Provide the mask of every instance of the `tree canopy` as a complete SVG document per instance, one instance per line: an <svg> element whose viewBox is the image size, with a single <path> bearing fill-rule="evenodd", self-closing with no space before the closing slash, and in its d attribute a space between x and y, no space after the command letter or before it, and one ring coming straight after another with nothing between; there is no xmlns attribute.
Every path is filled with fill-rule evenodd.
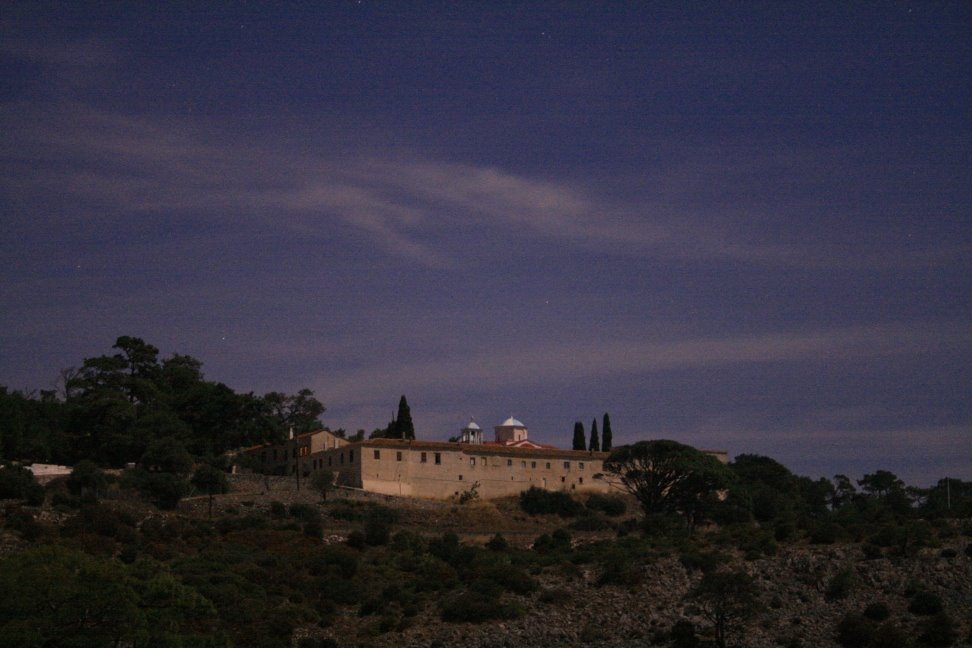
<svg viewBox="0 0 972 648"><path fill-rule="evenodd" d="M704 515L705 510L711 506L721 490L727 487L730 477L728 469L712 456L689 446L670 440L651 440L615 448L604 464L605 471L616 479L622 487L636 497L646 515L663 514L680 514L691 527Z"/></svg>
<svg viewBox="0 0 972 648"><path fill-rule="evenodd" d="M583 424L581 421L576 421L574 425L572 445L572 450L585 450L587 445L586 441L586 437Z"/></svg>
<svg viewBox="0 0 972 648"><path fill-rule="evenodd" d="M252 393L237 393L224 384L205 380L200 360L179 353L160 360L158 348L135 336L119 336L110 354L84 359L80 367L62 370L63 401L53 392L42 392L39 399L0 387L0 458L73 464L80 459L89 459L100 465L120 466L138 460L155 440L172 437L194 455L217 455L234 448L282 440L291 427L298 433L323 427L320 418L326 409L307 388L290 395L273 391L261 397Z"/></svg>

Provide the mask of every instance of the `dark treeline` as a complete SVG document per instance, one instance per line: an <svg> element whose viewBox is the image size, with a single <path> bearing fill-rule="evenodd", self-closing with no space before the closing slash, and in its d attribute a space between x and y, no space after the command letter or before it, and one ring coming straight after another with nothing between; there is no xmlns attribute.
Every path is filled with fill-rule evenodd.
<svg viewBox="0 0 972 648"><path fill-rule="evenodd" d="M117 466L139 461L153 443L166 439L175 441L195 456L215 456L234 448L282 440L291 427L296 434L321 427L320 417L326 408L305 388L294 395L272 392L261 396L250 393L238 393L223 383L205 380L200 360L179 353L160 360L157 348L136 337L122 336L114 343L114 353L85 359L80 367L62 371L60 390L26 394L0 387L0 459L70 464L87 459L103 466Z"/></svg>

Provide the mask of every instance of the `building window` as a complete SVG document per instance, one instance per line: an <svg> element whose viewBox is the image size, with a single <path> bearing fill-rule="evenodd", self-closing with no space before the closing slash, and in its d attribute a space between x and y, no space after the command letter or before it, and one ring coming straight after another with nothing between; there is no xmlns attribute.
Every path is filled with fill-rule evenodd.
<svg viewBox="0 0 972 648"><path fill-rule="evenodd" d="M580 483L578 484L583 484L583 477L579 477L578 482Z"/></svg>
<svg viewBox="0 0 972 648"><path fill-rule="evenodd" d="M476 465L476 459L475 457L471 457L469 461L470 466L474 466L473 467Z"/></svg>
<svg viewBox="0 0 972 648"><path fill-rule="evenodd" d="M569 470L570 468L570 462L565 460L563 468Z"/></svg>
<svg viewBox="0 0 972 648"><path fill-rule="evenodd" d="M401 462L402 460L402 453L401 451L397 451L396 454L396 461Z"/></svg>
<svg viewBox="0 0 972 648"><path fill-rule="evenodd" d="M526 468L526 462L525 460L521 460L521 468Z"/></svg>
<svg viewBox="0 0 972 648"><path fill-rule="evenodd" d="M484 467L488 466L488 461L487 457L481 457L481 462Z"/></svg>
<svg viewBox="0 0 972 648"><path fill-rule="evenodd" d="M561 482L564 483L565 481L565 477L563 476L561 476Z"/></svg>
<svg viewBox="0 0 972 648"><path fill-rule="evenodd" d="M463 476L461 473L458 477L458 480L461 481L463 480Z"/></svg>
<svg viewBox="0 0 972 648"><path fill-rule="evenodd" d="M434 461L435 465L440 465L441 463L441 453L434 453Z"/></svg>
<svg viewBox="0 0 972 648"><path fill-rule="evenodd" d="M373 452L373 456L374 460L380 460L380 450L374 450Z"/></svg>
<svg viewBox="0 0 972 648"><path fill-rule="evenodd" d="M534 469L536 468L536 461L531 461L531 468Z"/></svg>
<svg viewBox="0 0 972 648"><path fill-rule="evenodd" d="M427 463L427 453L423 451L420 455L420 462L423 463Z"/></svg>
<svg viewBox="0 0 972 648"><path fill-rule="evenodd" d="M510 467L511 467L513 463L512 459L507 459L507 466Z"/></svg>
<svg viewBox="0 0 972 648"><path fill-rule="evenodd" d="M545 465L547 470L549 470L551 467L551 463L547 461Z"/></svg>
<svg viewBox="0 0 972 648"><path fill-rule="evenodd" d="M344 463L344 452L341 452L340 455L340 460L339 462L342 466Z"/></svg>
<svg viewBox="0 0 972 648"><path fill-rule="evenodd" d="M349 452L349 463L354 463L354 451L352 450L350 451Z"/></svg>
<svg viewBox="0 0 972 648"><path fill-rule="evenodd" d="M585 463L583 462L579 462L579 467L582 471L585 467Z"/></svg>

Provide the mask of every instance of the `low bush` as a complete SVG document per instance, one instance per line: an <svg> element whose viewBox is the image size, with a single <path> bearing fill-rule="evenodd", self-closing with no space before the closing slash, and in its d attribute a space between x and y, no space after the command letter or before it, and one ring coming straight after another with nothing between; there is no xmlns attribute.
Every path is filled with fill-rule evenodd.
<svg viewBox="0 0 972 648"><path fill-rule="evenodd" d="M841 600L847 597L852 589L854 584L854 577L851 571L845 569L838 572L829 580L825 592L827 600L832 601Z"/></svg>
<svg viewBox="0 0 972 648"><path fill-rule="evenodd" d="M623 515L626 511L626 506L625 502L622 498L600 494L591 494L586 503L587 508L594 511L599 511L609 516L614 517Z"/></svg>
<svg viewBox="0 0 972 648"><path fill-rule="evenodd" d="M918 591L911 599L908 609L911 613L921 616L928 616L937 614L943 611L943 604L941 598L936 594L926 591Z"/></svg>
<svg viewBox="0 0 972 648"><path fill-rule="evenodd" d="M614 525L608 520L600 515L583 515L572 522L568 525L570 529L578 531L589 531L594 532L612 529Z"/></svg>
<svg viewBox="0 0 972 648"><path fill-rule="evenodd" d="M440 605L440 613L442 620L449 622L459 622L480 623L496 620L508 620L518 618L523 615L523 610L516 604L503 602L497 598L490 598L476 592L467 591L444 599Z"/></svg>
<svg viewBox="0 0 972 648"><path fill-rule="evenodd" d="M503 552L509 550L509 543L498 531L486 544L485 546L492 551Z"/></svg>
<svg viewBox="0 0 972 648"><path fill-rule="evenodd" d="M320 515L318 509L314 506L302 503L293 503L289 508L289 512L291 516L302 522L307 522L315 519L319 519Z"/></svg>
<svg viewBox="0 0 972 648"><path fill-rule="evenodd" d="M559 491L549 491L535 487L531 488L520 493L520 507L530 515L549 514L556 514L562 517L575 517L582 509L582 505L567 493Z"/></svg>
<svg viewBox="0 0 972 648"><path fill-rule="evenodd" d="M868 605L863 612L863 616L874 621L880 622L886 620L890 617L891 611L887 604L880 602L876 602Z"/></svg>
<svg viewBox="0 0 972 648"><path fill-rule="evenodd" d="M716 552L709 552L690 550L682 553L679 557L681 564L689 571L697 570L703 573L708 573L714 571L721 564L727 561L727 556Z"/></svg>
<svg viewBox="0 0 972 648"><path fill-rule="evenodd" d="M20 499L32 506L39 506L44 502L45 496L44 488L36 482L33 473L29 470L21 466L5 466L0 469L0 499Z"/></svg>
<svg viewBox="0 0 972 648"><path fill-rule="evenodd" d="M955 641L958 637L958 633L955 622L950 616L943 612L939 612L921 622L917 628L918 634L918 645L936 647L945 647L952 646Z"/></svg>
<svg viewBox="0 0 972 648"><path fill-rule="evenodd" d="M866 648L871 642L875 632L874 624L863 616L857 613L852 612L846 614L840 621L837 626L836 638L838 643L845 648Z"/></svg>

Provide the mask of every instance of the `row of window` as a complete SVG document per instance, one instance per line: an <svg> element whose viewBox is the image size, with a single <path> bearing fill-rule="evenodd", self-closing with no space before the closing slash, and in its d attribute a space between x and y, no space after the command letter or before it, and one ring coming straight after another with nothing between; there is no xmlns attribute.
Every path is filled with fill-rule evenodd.
<svg viewBox="0 0 972 648"><path fill-rule="evenodd" d="M420 452L420 463L428 463L428 452ZM441 465L441 453L434 453L434 465ZM373 460L381 460L381 451L376 448L373 452ZM403 451L396 451L396 461L399 462L403 461ZM469 457L469 466L476 466L477 462L477 457ZM563 461L563 468L568 471L571 467L571 461ZM487 457L480 457L481 463L484 467L489 466ZM530 469L537 469L537 461L530 461ZM505 464L509 467L513 467L513 459L507 459ZM585 462L578 462L578 466L580 470L584 470L585 466ZM527 460L521 460L521 468L527 468ZM545 469L551 469L551 462L545 462Z"/></svg>

